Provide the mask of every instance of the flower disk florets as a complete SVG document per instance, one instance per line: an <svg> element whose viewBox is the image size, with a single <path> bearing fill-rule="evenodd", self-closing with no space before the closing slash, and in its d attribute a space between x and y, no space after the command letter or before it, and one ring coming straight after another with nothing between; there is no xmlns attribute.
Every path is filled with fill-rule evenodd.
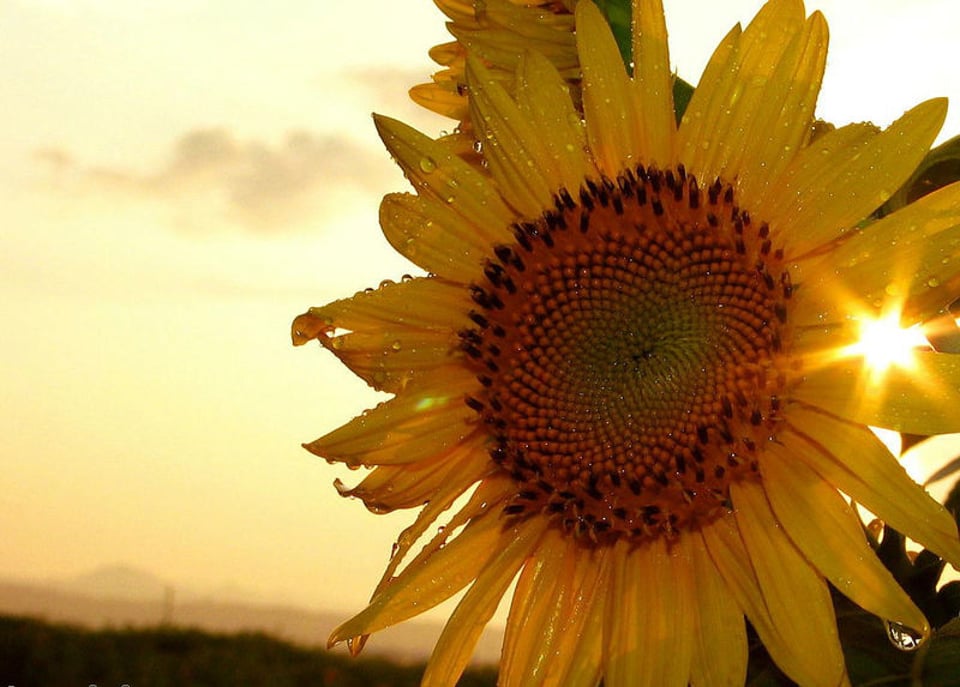
<svg viewBox="0 0 960 687"><path fill-rule="evenodd" d="M712 519L729 508L729 483L757 472L756 447L774 434L786 375L779 368L792 288L780 251L773 248L766 223L756 223L735 203L733 188L718 180L704 191L682 168L664 171L639 167L612 180L586 181L577 198L561 190L554 207L536 221L514 226L515 244L498 246L486 265L484 283L471 286L477 309L470 315L477 326L460 332L462 349L474 360L484 392L467 400L490 429L493 459L518 482L517 495L507 507L508 513L550 512L570 530L604 540L625 536L637 539L672 535L681 527Z"/></svg>

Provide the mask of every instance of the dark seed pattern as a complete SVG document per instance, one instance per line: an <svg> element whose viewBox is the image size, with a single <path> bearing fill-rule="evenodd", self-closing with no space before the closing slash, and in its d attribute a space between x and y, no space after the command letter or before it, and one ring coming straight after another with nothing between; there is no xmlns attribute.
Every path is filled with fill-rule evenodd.
<svg viewBox="0 0 960 687"><path fill-rule="evenodd" d="M718 179L704 187L681 167L665 170L637 167L613 179L588 179L576 193L561 190L541 219L513 226L514 244L497 246L483 268L483 281L470 286L472 327L460 332L461 348L475 367L482 389L465 400L489 430L492 459L517 481L517 492L505 510L510 515L546 512L570 532L600 541L676 536L681 529L708 522L730 508L729 488L732 481L756 478L758 446L775 438L786 375L782 361L793 286L772 228L736 205L733 187Z"/></svg>

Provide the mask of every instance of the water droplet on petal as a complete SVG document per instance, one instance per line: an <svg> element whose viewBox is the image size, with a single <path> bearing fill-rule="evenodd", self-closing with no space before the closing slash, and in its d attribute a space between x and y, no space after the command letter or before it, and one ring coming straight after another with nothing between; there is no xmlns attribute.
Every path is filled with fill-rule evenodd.
<svg viewBox="0 0 960 687"><path fill-rule="evenodd" d="M394 340L391 345L391 349L394 351L400 351L402 347L402 343L398 340Z"/></svg>
<svg viewBox="0 0 960 687"><path fill-rule="evenodd" d="M437 169L437 163L432 157L426 156L421 158L419 162L419 166L422 172L426 174L429 174L433 172Z"/></svg>
<svg viewBox="0 0 960 687"><path fill-rule="evenodd" d="M903 651L914 651L919 648L924 639L922 634L898 622L883 620L887 631L888 638L895 647Z"/></svg>

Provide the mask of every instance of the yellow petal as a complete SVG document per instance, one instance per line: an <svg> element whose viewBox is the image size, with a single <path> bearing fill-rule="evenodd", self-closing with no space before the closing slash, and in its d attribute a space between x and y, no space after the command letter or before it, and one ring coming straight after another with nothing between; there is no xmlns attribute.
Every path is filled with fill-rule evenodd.
<svg viewBox="0 0 960 687"><path fill-rule="evenodd" d="M569 592L562 576L570 573L565 555L568 549L566 538L558 528L551 528L545 535L534 558L524 568L519 578L513 596L502 649L499 680L502 687L528 687L544 683L543 675L550 660L564 657L553 657L553 647L558 638L557 631Z"/></svg>
<svg viewBox="0 0 960 687"><path fill-rule="evenodd" d="M364 610L335 629L328 640L329 647L346 640L367 635L418 615L451 597L475 579L486 562L504 543L500 528L495 518L488 517L485 521L475 522L446 548L435 554L430 563L400 577L378 594ZM462 540L471 544L468 548L456 544Z"/></svg>
<svg viewBox="0 0 960 687"><path fill-rule="evenodd" d="M758 581L765 604L776 626L777 632L789 646L792 657L786 665L781 664L787 674L800 683L830 687L840 684L845 673L844 659L840 646L833 606L827 584L801 555L783 532L770 509L763 489L755 483L734 482L730 490L736 514L736 520ZM780 664L780 659L771 651L771 656ZM762 638L766 647L771 649L766 639Z"/></svg>
<svg viewBox="0 0 960 687"><path fill-rule="evenodd" d="M863 218L867 213L862 213L844 225L840 225L847 212L833 204L811 205L833 182L839 167L855 159L879 133L879 129L870 124L856 123L834 129L820 136L810 145L801 149L786 168L776 179L776 185L781 191L758 198L751 210L754 215L775 223L773 229L782 231L788 240L802 240L802 237L786 236L787 228L798 224L792 220L793 214L802 210L808 215L803 225L817 225L821 222L833 226L847 227ZM827 209L843 215L839 221L824 213Z"/></svg>
<svg viewBox="0 0 960 687"><path fill-rule="evenodd" d="M512 238L508 228L515 218L494 186L478 171L452 152L449 147L426 136L400 121L375 114L374 122L385 145L419 194L441 205L447 205L470 225L463 230L479 230L491 243L509 242Z"/></svg>
<svg viewBox="0 0 960 687"><path fill-rule="evenodd" d="M360 498L371 511L381 513L403 508L411 508L422 505L437 497L447 485L458 485L460 493L495 469L485 449L486 436L481 433L475 433L449 451L414 464L388 465L377 467L354 488L345 488L339 481L335 483L342 496Z"/></svg>
<svg viewBox="0 0 960 687"><path fill-rule="evenodd" d="M508 587L525 561L529 557L549 522L549 518L535 517L518 524L500 550L485 563L479 576L453 612L435 646L421 682L422 687L442 687L455 684L468 663L482 631L492 617Z"/></svg>
<svg viewBox="0 0 960 687"><path fill-rule="evenodd" d="M822 477L900 532L930 549L956 566L960 565L960 543L955 522L948 512L908 476L904 469L879 440L863 425L844 421L818 410L794 404L789 409L787 434L783 438L784 442L800 441L795 445L791 443L791 450L810 465Z"/></svg>
<svg viewBox="0 0 960 687"><path fill-rule="evenodd" d="M468 111L468 99L457 92L455 83L448 85L442 81L415 85L409 89L408 94L412 101L427 109L452 119L461 120L466 118Z"/></svg>
<svg viewBox="0 0 960 687"><path fill-rule="evenodd" d="M469 22L462 22L463 26L448 23L448 29L468 50L499 69L513 71L516 67L520 56L526 49L533 49L548 57L568 78L575 78L578 67L573 30L573 17L569 12L547 11L538 3L518 3L511 0L485 0L481 12L475 12L473 5L468 9L478 20L471 26Z"/></svg>
<svg viewBox="0 0 960 687"><path fill-rule="evenodd" d="M588 140L599 170L610 178L614 178L627 167L632 167L641 162L643 153L638 129L639 115L636 104L636 93L626 73L623 61L608 24L593 2L578 2L576 9L577 43L583 70L583 104Z"/></svg>
<svg viewBox="0 0 960 687"><path fill-rule="evenodd" d="M508 476L494 473L481 481L464 506L454 513L444 527L435 527L433 535L409 564L411 568L422 565L436 552L442 549L453 534L472 520L492 509L499 508L504 500L515 492L515 486ZM374 592L374 597L394 582L397 572L406 562L408 554L437 521L466 491L463 481L449 481L440 487L418 514L414 522L400 533L380 581Z"/></svg>
<svg viewBox="0 0 960 687"><path fill-rule="evenodd" d="M351 466L366 466L410 463L425 459L450 449L473 432L477 419L477 413L466 405L463 393L478 385L468 371L451 368L449 372L433 383L414 390L410 389L366 412L304 447L327 460L343 462Z"/></svg>
<svg viewBox="0 0 960 687"><path fill-rule="evenodd" d="M694 634L694 647L691 666L691 686L696 687L742 687L746 679L748 647L743 613L721 578L707 551L702 538L696 535L689 535L690 547L694 572L697 618Z"/></svg>
<svg viewBox="0 0 960 687"><path fill-rule="evenodd" d="M522 117L531 122L536 131L549 132L542 140L548 154L545 173L552 182L551 188L554 192L561 187L574 191L580 187L585 177L597 175L588 154L585 129L580 116L575 110L569 94L569 89L551 63L539 53L527 52L522 57L517 74L516 101Z"/></svg>
<svg viewBox="0 0 960 687"><path fill-rule="evenodd" d="M690 553L682 541L675 542L669 547L662 537L629 550L613 569L613 584L608 602L615 611L609 614L605 638L605 683L611 687L668 687L672 685L684 687L689 683L693 647L694 613L694 584ZM629 544L618 542L618 548L628 548Z"/></svg>
<svg viewBox="0 0 960 687"><path fill-rule="evenodd" d="M954 184L930 194L892 214L859 230L813 265L804 268L803 287L797 291L797 301L790 314L798 321L841 322L850 315L850 303L836 295L843 288L861 307L878 309L893 298L903 303L903 318L908 322L922 322L933 317L955 299L960 279L960 185Z"/></svg>
<svg viewBox="0 0 960 687"><path fill-rule="evenodd" d="M861 356L847 357L822 367L805 372L803 382L792 393L793 397L842 417L864 424L920 435L930 435L960 432L960 355L917 350L911 354L909 365L902 367L895 363L884 371L879 384Z"/></svg>
<svg viewBox="0 0 960 687"><path fill-rule="evenodd" d="M596 598L592 605L588 607L583 633L576 637L577 642L571 646L573 653L566 672L556 680L550 680L544 684L559 687L596 687L601 681L603 673L601 658L604 615L607 608L605 598Z"/></svg>
<svg viewBox="0 0 960 687"><path fill-rule="evenodd" d="M791 70L784 68L784 73L778 73L778 67L787 55L794 62L803 53L795 46L804 24L803 5L797 0L772 0L763 7L741 36L731 35L718 48L704 73L687 109L680 130L682 158L688 165L688 169L706 182L720 176L731 180L737 177L744 165L744 151L754 136L773 136L774 147L786 144L789 136L779 131L780 122L770 121L779 114L776 102L789 98L790 83L774 83L774 75L783 80ZM753 165L759 166L764 160L750 160ZM789 116L792 126L796 126L793 113ZM772 106L767 100L772 94L774 98Z"/></svg>
<svg viewBox="0 0 960 687"><path fill-rule="evenodd" d="M559 687L595 687L600 682L602 674L603 629L607 610L607 599L611 583L610 566L611 551L605 547L598 550L583 551L579 542L574 541L570 543L568 556L573 556L576 569L567 582L570 590L567 615L556 644L555 655L562 658L548 665L548 670L544 685Z"/></svg>
<svg viewBox="0 0 960 687"><path fill-rule="evenodd" d="M786 447L771 443L762 455L761 466L763 485L773 511L789 537L810 563L841 592L864 609L887 620L895 620L928 636L930 628L923 615L876 556L867 541L858 517L836 489L825 481Z"/></svg>
<svg viewBox="0 0 960 687"><path fill-rule="evenodd" d="M788 640L789 630L780 626L780 616L783 609L777 604L769 608L766 599L735 519L731 516L721 518L702 528L701 533L711 560L723 579L732 596L743 610L772 658L785 673L795 680L800 680L809 675L804 665L804 658L796 653ZM809 684L818 684L811 679Z"/></svg>
<svg viewBox="0 0 960 687"><path fill-rule="evenodd" d="M676 143L679 157L689 171L700 179L706 185L713 182L720 172L720 166L715 162L716 144L714 128L716 122L713 118L719 110L718 103L731 88L737 77L737 65L740 60L742 30L739 24L734 26L716 48L701 77L682 118L678 131Z"/></svg>
<svg viewBox="0 0 960 687"><path fill-rule="evenodd" d="M548 177L543 174L553 162L541 140L542 133L537 132L532 122L522 115L517 106L503 88L476 58L470 57L467 62L466 76L470 92L472 120L477 128L483 147L483 155L503 197L520 215L529 218L536 218L553 205L552 199L561 179Z"/></svg>
<svg viewBox="0 0 960 687"><path fill-rule="evenodd" d="M558 528L551 528L545 535L534 557L525 567L517 583L507 624L500 667L499 684L503 687L580 686L595 687L600 678L600 644L602 625L597 607L602 608L602 597L606 594L604 549L587 548Z"/></svg>
<svg viewBox="0 0 960 687"><path fill-rule="evenodd" d="M459 352L456 329L472 325L467 316L472 304L463 286L432 278L424 278L394 283L385 283L378 289L366 292L319 307L297 317L292 324L293 343L300 345L315 339L334 354L355 373L376 389L396 393L431 376L455 374L462 356Z"/></svg>
<svg viewBox="0 0 960 687"><path fill-rule="evenodd" d="M764 217L779 234L789 255L799 256L808 253L833 240L871 213L884 202L907 180L924 156L940 129L946 112L946 99L934 99L916 106L881 133L873 136L862 126L840 129L816 140L799 155L776 182L780 190L760 202L751 214Z"/></svg>
<svg viewBox="0 0 960 687"><path fill-rule="evenodd" d="M385 236L392 246L405 257L432 274L466 283L476 280L486 259L491 255L491 244L480 231L464 230L463 219L459 217L449 208L415 195L394 193L385 195L380 206L380 222Z"/></svg>
<svg viewBox="0 0 960 687"><path fill-rule="evenodd" d="M818 12L812 15L802 30L792 41L770 78L754 114L750 130L744 130L740 136L744 143L740 161L737 165L740 189L745 206L752 207L755 199L761 199L777 187L775 178L789 163L809 138L816 102L823 76L827 52L827 25L822 15Z"/></svg>
<svg viewBox="0 0 960 687"><path fill-rule="evenodd" d="M634 62L634 85L639 106L639 146L645 164L653 163L662 168L674 165L676 130L673 96L673 78L670 66L666 26L661 0L639 0L634 3L632 15L632 51Z"/></svg>
<svg viewBox="0 0 960 687"><path fill-rule="evenodd" d="M417 278L398 282L384 282L380 288L360 292L349 298L341 299L321 307L312 308L303 318L296 320L292 332L294 345L302 345L328 332L329 328L347 330L353 332L386 329L392 333L404 328L420 330L447 330L469 326L470 321L466 314L471 303L469 296L463 285L435 278ZM332 344L328 347L336 353L337 347Z"/></svg>
<svg viewBox="0 0 960 687"><path fill-rule="evenodd" d="M454 595L477 577L491 557L520 533L516 526L504 528L499 509L473 519L459 535L443 547L413 562L395 579L378 591L364 610L335 629L328 640L328 645L332 646L342 641L367 635L422 613Z"/></svg>

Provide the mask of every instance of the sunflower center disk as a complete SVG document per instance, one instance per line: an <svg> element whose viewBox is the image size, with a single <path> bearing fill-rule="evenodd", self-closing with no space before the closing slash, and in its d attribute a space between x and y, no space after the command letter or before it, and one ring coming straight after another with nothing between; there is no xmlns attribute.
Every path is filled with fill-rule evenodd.
<svg viewBox="0 0 960 687"><path fill-rule="evenodd" d="M735 204L733 190L718 181L704 191L682 168L664 172L638 167L613 180L587 181L576 199L563 190L540 220L514 226L515 244L498 246L485 268L485 283L471 287L478 309L470 314L477 326L460 332L462 349L475 361L483 392L467 400L490 429L493 459L517 481L519 491L507 509L509 513L550 512L569 530L598 538L671 536L683 528L707 521L729 507L729 484L758 470L754 453L774 432L785 375L777 368L792 288L779 250L773 250L767 224L757 224Z"/></svg>

